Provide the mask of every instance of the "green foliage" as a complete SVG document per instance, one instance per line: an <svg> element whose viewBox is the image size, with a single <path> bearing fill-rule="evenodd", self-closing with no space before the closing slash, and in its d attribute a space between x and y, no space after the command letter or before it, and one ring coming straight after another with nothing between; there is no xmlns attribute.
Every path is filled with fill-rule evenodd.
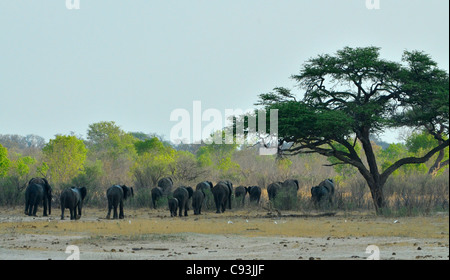
<svg viewBox="0 0 450 280"><path fill-rule="evenodd" d="M146 187L155 186L158 180L166 176L173 175L176 169L176 163L177 153L172 147L166 146L156 137L152 138L153 139L138 142L135 144L138 150L138 157L131 169L135 182L135 186L140 187Z"/></svg>
<svg viewBox="0 0 450 280"><path fill-rule="evenodd" d="M134 143L138 140L130 134L125 132L112 121L110 122L103 122L95 123L90 125L87 133L88 139L87 145L91 153L96 154L101 160L110 160L115 161L123 159L133 160L136 156L136 151Z"/></svg>
<svg viewBox="0 0 450 280"><path fill-rule="evenodd" d="M382 150L379 154L380 161L383 169L384 170L390 166L399 159L410 156L414 156L414 153L408 151L407 146L401 143L391 144L386 149ZM424 163L416 164L405 165L401 167L394 172L393 171L393 176L396 176L400 174L411 174L413 173L426 174L428 169Z"/></svg>
<svg viewBox="0 0 450 280"><path fill-rule="evenodd" d="M200 167L209 167L220 174L221 179L238 180L240 176L240 165L233 160L233 155L237 149L238 145L234 143L226 144L218 144L211 140L212 143L200 147L196 154L197 160ZM225 140L225 131L222 131L222 143L226 143Z"/></svg>
<svg viewBox="0 0 450 280"><path fill-rule="evenodd" d="M47 145L43 148L44 160L48 167L49 177L54 183L69 183L71 179L79 174L83 170L87 154L87 150L83 141L74 136L57 135L55 139L51 139Z"/></svg>
<svg viewBox="0 0 450 280"><path fill-rule="evenodd" d="M140 141L135 142L134 145L139 156L140 155L141 155L148 152L164 152L165 148L163 143L156 137L152 137L151 139Z"/></svg>
<svg viewBox="0 0 450 280"><path fill-rule="evenodd" d="M103 164L101 160L97 160L93 162L86 161L84 168L80 173L71 180L71 185L79 187L86 187L88 191L89 195L85 199L85 203L88 203L99 206L103 206L105 193L102 187L102 179L104 175Z"/></svg>
<svg viewBox="0 0 450 280"><path fill-rule="evenodd" d="M30 167L35 164L36 164L36 159L32 157L28 156L24 156L26 157L19 157L12 165L12 169L13 171L14 169L18 176L22 177L28 175L30 171Z"/></svg>
<svg viewBox="0 0 450 280"><path fill-rule="evenodd" d="M7 177L10 179L11 184L15 186L17 190L21 190L21 189L25 188L27 182L32 178L36 171L37 164L37 160L30 156L23 156L17 153L11 160L11 164L9 172Z"/></svg>
<svg viewBox="0 0 450 280"><path fill-rule="evenodd" d="M4 148L0 143L0 178L5 177L8 172L10 164L10 161L8 157L8 152L6 148Z"/></svg>

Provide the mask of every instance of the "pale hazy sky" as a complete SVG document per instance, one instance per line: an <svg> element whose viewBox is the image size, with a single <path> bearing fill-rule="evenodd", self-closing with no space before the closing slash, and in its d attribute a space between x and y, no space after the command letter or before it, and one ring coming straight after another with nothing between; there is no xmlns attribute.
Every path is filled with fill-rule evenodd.
<svg viewBox="0 0 450 280"><path fill-rule="evenodd" d="M219 110L254 107L258 94L269 92L276 86L294 87L289 75L296 74L307 59L325 53L334 53L345 46L357 47L378 46L384 58L399 61L404 50L422 50L431 55L443 69L449 70L449 0L380 0L380 10L366 9L366 0L131 0L80 0L80 10L67 10L65 0L0 0L0 134L37 134L49 140L56 134L67 134L72 131L79 135L85 136L89 124L101 121L114 121L126 131L137 131L162 134L167 138L175 123L170 121L170 113L179 107L192 111L193 100L201 101L203 110L214 108ZM387 140L395 141L395 135L391 135Z"/></svg>

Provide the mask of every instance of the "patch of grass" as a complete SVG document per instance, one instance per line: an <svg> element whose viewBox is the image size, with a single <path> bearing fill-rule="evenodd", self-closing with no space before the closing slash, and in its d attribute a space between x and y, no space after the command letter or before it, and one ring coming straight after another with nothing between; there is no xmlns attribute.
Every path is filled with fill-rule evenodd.
<svg viewBox="0 0 450 280"><path fill-rule="evenodd" d="M80 220L76 221L44 220L39 220L27 222L0 222L0 233L31 234L62 236L76 235L94 238L113 238L126 241L147 240L167 240L185 238L183 234L190 233L222 235L265 236L308 237L368 237L372 236L426 238L449 238L449 215L439 215L423 217L410 217L398 218L399 222L394 224L394 218L357 215L338 215L334 217L286 218L277 219L265 218L260 211L228 211L222 214L209 213L199 216L195 216L170 218L164 210L165 216L160 216L163 212L157 212L159 216L149 215L148 211L138 211L133 213L134 217L129 217L123 220Z"/></svg>

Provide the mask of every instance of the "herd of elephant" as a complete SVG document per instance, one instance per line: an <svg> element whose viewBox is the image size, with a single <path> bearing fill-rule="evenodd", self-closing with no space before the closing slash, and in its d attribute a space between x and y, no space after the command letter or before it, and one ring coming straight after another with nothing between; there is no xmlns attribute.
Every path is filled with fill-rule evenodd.
<svg viewBox="0 0 450 280"><path fill-rule="evenodd" d="M226 208L231 209L231 204L233 191L236 199L244 204L245 197L248 193L250 202L254 202L259 203L261 196L261 187L257 186L248 186L250 187L239 186L233 189L233 184L227 180L218 182L215 186L209 181L205 181L198 183L195 190L191 187L181 186L172 191L174 183L169 176L158 181L157 186L151 190L152 202L154 208L156 208L156 202L163 197L168 197L168 206L171 216L188 216L189 202L190 200L195 215L200 215L208 192L212 193L216 210L216 213L223 213ZM37 209L39 205L43 204L43 216L51 215L52 188L45 178L34 178L29 181L25 194L25 214L31 216L36 216ZM83 202L88 190L84 187L71 187L62 191L60 197L61 219L64 220L64 213L65 209L69 209L71 221L81 218ZM113 185L107 189L106 194L108 205L108 210L106 218L110 219L111 211L113 211L113 219L124 219L123 202L129 197L134 195L133 188L125 185ZM267 191L269 200L275 199L279 193L286 192L291 195L296 195L299 188L299 181L291 178L283 182L275 182L267 186ZM322 201L331 201L334 194L334 183L332 179L326 179L317 186L311 188L311 196L312 200L316 205Z"/></svg>

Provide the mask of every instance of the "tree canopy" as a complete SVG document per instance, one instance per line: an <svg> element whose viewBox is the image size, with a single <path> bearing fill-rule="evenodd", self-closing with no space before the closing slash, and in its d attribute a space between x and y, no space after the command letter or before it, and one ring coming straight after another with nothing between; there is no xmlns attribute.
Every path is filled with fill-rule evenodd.
<svg viewBox="0 0 450 280"><path fill-rule="evenodd" d="M404 52L401 62L388 61L380 57L380 48L376 47L353 48L345 47L334 55L325 54L308 60L301 68L300 74L290 76L304 92L299 101L289 88L276 87L273 92L260 95L257 105L264 105L266 110L278 109L278 128L279 140L294 144L281 152L285 154L308 153L316 153L337 159L334 164L350 164L355 166L368 183L377 211L381 211L384 206L383 186L390 175L397 169L406 164L426 162L436 153L449 146L449 141L444 139L448 132L448 108L449 102L448 73L438 68L436 63L427 55L420 51ZM378 134L387 128L410 127L416 129L425 129L440 142L429 149L422 157L409 156L398 159L381 172L377 160L371 141L371 135ZM358 140L364 152L364 160L355 148Z"/></svg>

